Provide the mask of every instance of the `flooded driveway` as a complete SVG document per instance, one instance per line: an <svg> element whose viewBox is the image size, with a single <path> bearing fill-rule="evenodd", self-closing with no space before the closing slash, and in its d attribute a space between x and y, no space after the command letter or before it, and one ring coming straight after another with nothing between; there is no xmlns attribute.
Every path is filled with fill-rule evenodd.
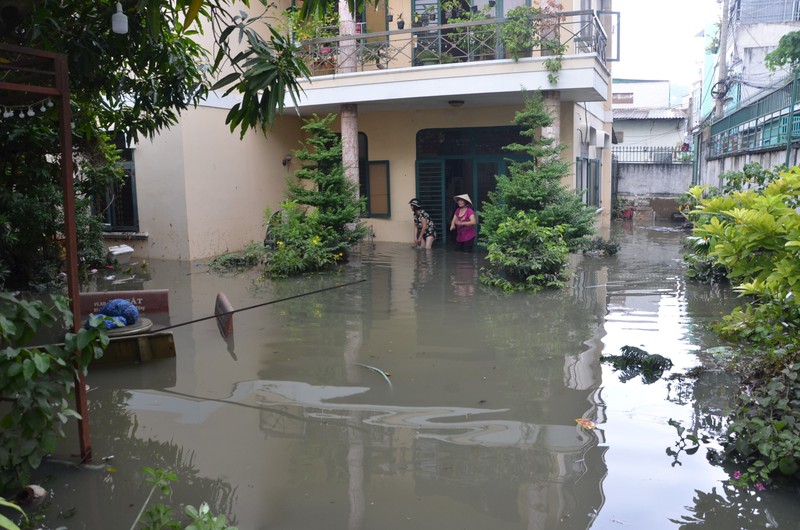
<svg viewBox="0 0 800 530"><path fill-rule="evenodd" d="M730 291L687 283L681 261L683 232L618 224L613 235L623 248L616 257L575 257L575 280L569 288L535 294L503 295L477 282L482 257L437 249L427 252L401 244L378 244L367 248L339 274L276 282L260 282L255 273L226 277L211 276L201 264L151 262L144 273L113 288L169 288L170 322L176 324L211 315L216 294L222 290L236 309L361 279L356 284L235 314L233 343L225 344L213 319L173 329L178 358L144 365L91 370L88 378L94 463L81 469L59 461L47 463L42 480L53 490L47 524L75 529L128 529L149 492L142 467L167 467L177 473L173 504L209 502L214 512L229 514L240 529L527 529L796 528L795 495L738 491L726 483L726 472L706 461L707 444L689 455L670 419L697 434L720 428L720 415L735 388L705 351L720 344L703 326L736 305ZM624 345L667 356L675 363L670 373L652 384L613 370L600 355L617 355ZM700 364L709 368L700 378L668 379ZM77 440L68 440L61 461L77 450ZM575 419L595 421L596 429L582 428Z"/></svg>

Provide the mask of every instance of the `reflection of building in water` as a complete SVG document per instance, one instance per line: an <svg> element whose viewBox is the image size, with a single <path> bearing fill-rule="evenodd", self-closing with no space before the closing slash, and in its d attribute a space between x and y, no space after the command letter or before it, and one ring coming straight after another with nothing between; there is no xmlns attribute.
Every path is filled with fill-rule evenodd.
<svg viewBox="0 0 800 530"><path fill-rule="evenodd" d="M371 477L391 476L409 479L415 495L445 496L502 520L527 521L528 528L553 528L570 518L569 528L589 528L591 509L599 510L603 502L601 484L605 471L602 448L598 446L598 432L582 429L575 425L541 425L505 419L506 410L453 407L408 407L345 403L368 388L316 387L302 382L255 381L256 404L261 408L261 427L268 435L321 441L319 469L328 474L326 480L349 480L342 472L342 461L347 461L352 485L353 468L350 464L354 448L359 451L364 475L357 483L368 484ZM357 444L353 443L353 429L358 429ZM351 503L362 496L350 492ZM351 424L354 417L360 418L359 426Z"/></svg>

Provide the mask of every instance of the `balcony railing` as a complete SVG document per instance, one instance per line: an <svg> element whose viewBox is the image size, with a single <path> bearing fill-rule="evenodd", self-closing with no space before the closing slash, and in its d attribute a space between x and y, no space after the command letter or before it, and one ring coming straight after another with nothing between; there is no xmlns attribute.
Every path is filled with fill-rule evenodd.
<svg viewBox="0 0 800 530"><path fill-rule="evenodd" d="M662 146L614 146L612 150L613 155L617 162L622 163L651 164L686 164L691 163L694 159L694 153L691 151L687 151L680 147Z"/></svg>
<svg viewBox="0 0 800 530"><path fill-rule="evenodd" d="M494 60L512 58L504 45L502 28L510 21L500 18L439 25L432 24L400 30L357 34L350 36L332 36L300 42L300 53L306 60L313 76L341 73ZM540 38L543 44L523 52L522 57L555 56L554 50L563 45L564 55L596 53L603 62L606 57L607 36L595 12L590 10L585 10L549 15L535 15L530 25L548 29L546 38Z"/></svg>

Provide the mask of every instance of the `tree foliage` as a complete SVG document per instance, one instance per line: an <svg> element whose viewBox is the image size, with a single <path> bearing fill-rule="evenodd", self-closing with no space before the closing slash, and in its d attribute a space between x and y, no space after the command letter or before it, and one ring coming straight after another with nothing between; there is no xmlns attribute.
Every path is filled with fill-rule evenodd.
<svg viewBox="0 0 800 530"><path fill-rule="evenodd" d="M100 215L95 200L122 180L117 142L151 137L177 122L181 113L204 100L221 70L231 71L212 87L242 93L242 103L232 108L227 119L232 128L241 127L241 133L260 126L265 132L282 110L285 94L296 98L300 89L296 81L308 72L289 41L268 26L267 7L261 15L250 17L243 13L230 14L234 0L122 0L122 8L128 19L128 34L113 34L110 22L116 0L44 0L27 3L9 15L12 6L3 7L0 37L4 43L66 54L68 60L75 167L76 215L81 271L100 264L104 259ZM0 163L0 285L23 288L48 285L61 267L63 227L59 142L55 109L34 115L0 120L0 143L4 146ZM204 49L196 38L209 27L216 39L216 52ZM264 23L268 39L259 36ZM32 106L38 109L45 99Z"/></svg>
<svg viewBox="0 0 800 530"><path fill-rule="evenodd" d="M542 136L541 129L552 124L554 118L548 113L540 94L526 95L524 109L516 114L514 123L522 128L522 135L531 139L530 143L505 146L508 151L529 155L525 161L509 160L508 174L496 176L497 187L483 204L481 233L489 252L490 267L485 270L482 279L485 283L500 286L507 290L537 290L543 287L555 287L563 284L567 253L579 248L594 231L594 209L584 204L581 195L567 188L561 181L569 174L570 165L558 156L565 147L555 144L554 139Z"/></svg>
<svg viewBox="0 0 800 530"><path fill-rule="evenodd" d="M794 71L800 64L800 31L792 31L782 36L778 44L777 48L765 56L765 63L768 68L772 70L788 65Z"/></svg>

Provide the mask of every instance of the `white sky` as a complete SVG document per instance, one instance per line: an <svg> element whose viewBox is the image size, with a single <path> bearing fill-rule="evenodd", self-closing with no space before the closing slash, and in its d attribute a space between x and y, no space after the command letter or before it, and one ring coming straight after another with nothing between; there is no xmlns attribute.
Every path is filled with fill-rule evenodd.
<svg viewBox="0 0 800 530"><path fill-rule="evenodd" d="M672 90L679 86L690 87L693 82L700 79L705 43L703 38L696 37L706 26L719 20L721 7L716 0L670 0L666 2L657 2L653 0L612 0L613 11L620 11L620 30L621 40L620 61L612 64L613 78L629 79L670 80Z"/></svg>

